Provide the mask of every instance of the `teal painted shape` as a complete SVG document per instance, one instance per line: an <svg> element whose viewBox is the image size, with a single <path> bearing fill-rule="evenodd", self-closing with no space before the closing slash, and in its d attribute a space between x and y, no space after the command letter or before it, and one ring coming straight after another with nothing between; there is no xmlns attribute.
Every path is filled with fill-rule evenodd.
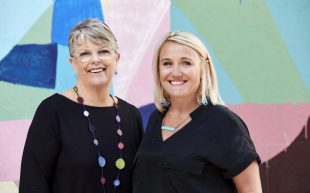
<svg viewBox="0 0 310 193"><path fill-rule="evenodd" d="M55 90L57 93L61 93L65 91L74 86L76 81L74 71L70 63L69 62L69 50L67 46L59 45L58 44L57 50L58 48L56 75L56 79Z"/></svg>
<svg viewBox="0 0 310 193"><path fill-rule="evenodd" d="M76 81L74 71L70 63L69 62L69 50L67 46L59 45L57 47L58 51L57 52L57 64L55 90L55 92L60 93L61 93L71 88L75 85ZM114 94L113 80L112 83L110 87L110 92L113 96Z"/></svg>
<svg viewBox="0 0 310 193"><path fill-rule="evenodd" d="M160 129L170 131L174 131L177 129L173 127L165 126L164 125L160 127L162 128Z"/></svg>
<svg viewBox="0 0 310 193"><path fill-rule="evenodd" d="M243 99L238 90L236 89L231 80L216 57L216 56L212 51L212 50L208 45L204 38L195 28L187 18L181 11L174 3L171 3L171 30L174 31L187 31L194 34L195 35L206 45L213 61L217 75L218 80L219 84L219 88L221 93L221 95L225 103L234 104L238 104L243 102Z"/></svg>
<svg viewBox="0 0 310 193"><path fill-rule="evenodd" d="M310 0L300 0L296 1L286 0L271 0L266 1L278 31L279 32L298 71L308 90L310 91L310 40L309 36L310 32Z"/></svg>

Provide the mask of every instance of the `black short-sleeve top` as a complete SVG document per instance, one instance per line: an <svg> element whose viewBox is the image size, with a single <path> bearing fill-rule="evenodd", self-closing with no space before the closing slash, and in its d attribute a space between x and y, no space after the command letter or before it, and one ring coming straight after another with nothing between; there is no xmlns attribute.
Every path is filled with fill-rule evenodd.
<svg viewBox="0 0 310 193"><path fill-rule="evenodd" d="M134 175L134 193L230 193L235 192L235 187L231 179L245 169L252 161L257 160L260 164L260 159L251 140L247 127L241 118L227 108L221 105L201 105L189 115L192 120L169 138L163 142L161 132L161 123L165 114L155 110L150 117L143 140L134 161L135 166Z"/></svg>
<svg viewBox="0 0 310 193"><path fill-rule="evenodd" d="M88 128L88 122L83 113L83 107L79 104L59 94L54 94L43 101L39 106L36 112L29 129L24 149L21 166L21 171L19 193L100 193L104 192L100 180L102 172L98 164L98 151L93 142L93 137ZM86 110L90 113L89 118L96 129L96 137L99 142L100 153L106 158L106 164L103 170L103 175L106 179L105 189L106 193L132 193L132 166L135 155L141 141L143 133L142 121L138 109L132 105L121 99L118 99L118 113L121 119L120 126L123 132L122 141L125 145L122 155L126 163L125 167L121 172L119 178L120 184L114 192L113 180L117 177L118 170L115 166L115 161L120 157L117 145L120 139L117 133L118 125L115 120L116 112L113 106L105 107L85 106Z"/></svg>

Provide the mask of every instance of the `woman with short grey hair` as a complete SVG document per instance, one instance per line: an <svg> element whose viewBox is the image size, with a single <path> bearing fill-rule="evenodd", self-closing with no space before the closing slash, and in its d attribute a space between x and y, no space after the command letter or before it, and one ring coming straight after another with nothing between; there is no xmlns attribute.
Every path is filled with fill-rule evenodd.
<svg viewBox="0 0 310 193"><path fill-rule="evenodd" d="M76 75L77 81L74 87L60 94L56 93L42 101L36 112L29 129L24 149L21 166L20 187L20 193L132 193L132 170L131 166L136 152L142 138L143 130L141 117L137 108L121 99L111 95L110 90L112 78L117 72L117 67L120 57L118 46L115 36L107 25L97 19L90 19L80 23L72 28L69 35L68 42L70 53L70 62Z"/></svg>

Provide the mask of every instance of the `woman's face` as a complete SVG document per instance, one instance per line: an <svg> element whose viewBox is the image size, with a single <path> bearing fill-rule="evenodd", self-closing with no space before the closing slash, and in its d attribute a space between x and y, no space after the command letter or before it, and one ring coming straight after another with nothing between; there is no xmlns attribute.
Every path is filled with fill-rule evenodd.
<svg viewBox="0 0 310 193"><path fill-rule="evenodd" d="M197 52L188 46L182 45L172 41L168 41L162 45L159 55L159 79L162 86L164 90L169 96L171 100L181 98L188 100L196 100L197 92L200 83L200 79L202 72L200 65L200 57Z"/></svg>
<svg viewBox="0 0 310 193"><path fill-rule="evenodd" d="M74 69L77 76L79 82L86 86L100 86L104 85L109 87L113 76L115 73L116 69L119 59L119 54L112 50L108 44L102 44L96 43L87 39L79 45L74 45L74 56L70 58L70 62Z"/></svg>

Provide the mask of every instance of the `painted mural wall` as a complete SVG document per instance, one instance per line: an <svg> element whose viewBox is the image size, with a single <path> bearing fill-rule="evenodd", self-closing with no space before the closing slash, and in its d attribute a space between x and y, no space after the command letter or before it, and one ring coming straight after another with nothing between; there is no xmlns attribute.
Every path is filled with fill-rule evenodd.
<svg viewBox="0 0 310 193"><path fill-rule="evenodd" d="M75 78L68 61L67 36L70 28L80 21L90 17L96 17L106 22L114 32L119 42L121 57L118 73L113 82L111 92L139 107L143 115L145 125L150 112L154 109L151 72L151 60L154 46L162 34L171 30L189 31L201 38L210 50L218 74L221 93L228 106L245 120L257 149L262 158L261 173L264 193L310 193L310 37L310 1L306 0L191 0L132 0L128 1L116 0L77 0L73 1L61 0L36 0L28 1L16 0L2 2L0 9L0 175L0 193L18 193L19 170L23 147L30 122L38 105L43 99L56 92L62 92L74 85Z"/></svg>

